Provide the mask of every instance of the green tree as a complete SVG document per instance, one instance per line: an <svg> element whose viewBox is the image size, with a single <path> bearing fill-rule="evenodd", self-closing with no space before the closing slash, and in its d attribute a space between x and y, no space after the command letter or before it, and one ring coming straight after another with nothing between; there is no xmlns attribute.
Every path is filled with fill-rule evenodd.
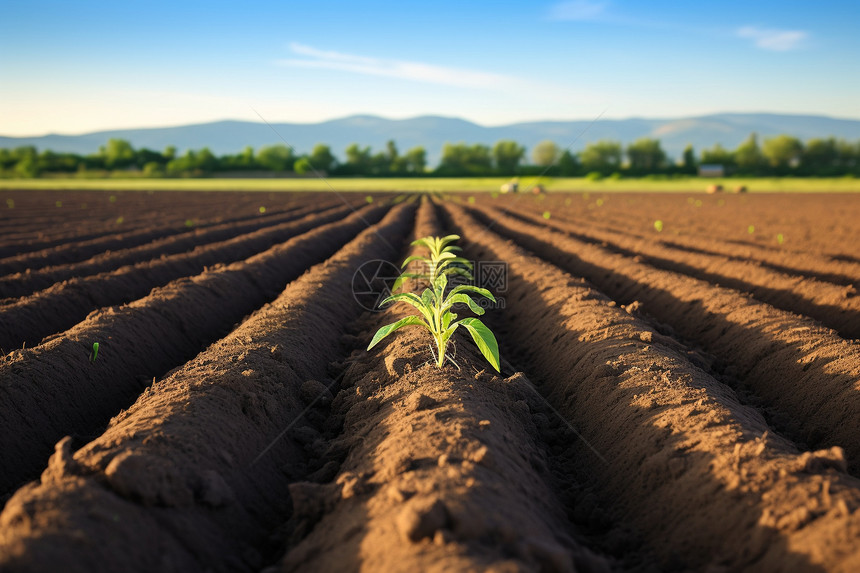
<svg viewBox="0 0 860 573"><path fill-rule="evenodd" d="M194 163L193 168L203 173L211 173L218 170L219 164L217 157L214 155L208 147L205 147L194 155Z"/></svg>
<svg viewBox="0 0 860 573"><path fill-rule="evenodd" d="M407 151L402 158L402 162L404 169L407 173L418 174L424 174L427 165L426 150L421 146L417 146Z"/></svg>
<svg viewBox="0 0 860 573"><path fill-rule="evenodd" d="M397 148L396 144L394 140L388 140L386 143L385 155L390 165L394 165L397 161L399 157L399 152Z"/></svg>
<svg viewBox="0 0 860 573"><path fill-rule="evenodd" d="M38 176L41 171L36 157L31 155L25 155L19 159L15 166L14 171L16 176L24 178L33 178Z"/></svg>
<svg viewBox="0 0 860 573"><path fill-rule="evenodd" d="M481 144L468 145L462 142L455 144L447 143L443 145L442 158L437 173L453 176L461 176L490 174L492 167L491 151L489 147Z"/></svg>
<svg viewBox="0 0 860 573"><path fill-rule="evenodd" d="M296 159L293 154L292 149L285 145L281 144L276 144L260 148L257 154L257 163L265 169L272 171L292 171Z"/></svg>
<svg viewBox="0 0 860 573"><path fill-rule="evenodd" d="M758 144L757 134L753 133L734 151L734 159L739 169L745 173L752 174L758 174L766 164L765 158Z"/></svg>
<svg viewBox="0 0 860 573"><path fill-rule="evenodd" d="M336 164L336 160L329 146L322 144L317 144L314 147L309 157L310 162L316 170L327 173L333 170ZM296 172L298 173L298 167L295 167Z"/></svg>
<svg viewBox="0 0 860 573"><path fill-rule="evenodd" d="M300 157L294 164L294 170L296 174L303 175L308 173L312 173L313 169L312 162L306 157Z"/></svg>
<svg viewBox="0 0 860 573"><path fill-rule="evenodd" d="M641 138L627 146L627 154L630 164L631 171L642 173L652 173L664 167L666 159L666 153L662 150L659 139Z"/></svg>
<svg viewBox="0 0 860 573"><path fill-rule="evenodd" d="M803 145L797 138L784 134L772 138L766 139L763 145L763 153L772 167L782 170L797 166L803 152Z"/></svg>
<svg viewBox="0 0 860 573"><path fill-rule="evenodd" d="M620 168L622 155L622 148L619 142L607 140L603 140L593 143L587 144L585 148L580 154L580 160L586 172L596 171L606 175L618 170Z"/></svg>
<svg viewBox="0 0 860 573"><path fill-rule="evenodd" d="M115 169L128 167L134 164L135 160L135 151L127 140L111 138L100 150L105 160L105 166L109 169Z"/></svg>
<svg viewBox="0 0 860 573"><path fill-rule="evenodd" d="M703 150L701 157L701 164L714 164L721 165L724 167L730 167L735 165L734 154L730 151L725 149L719 144L715 144L712 148Z"/></svg>
<svg viewBox="0 0 860 573"><path fill-rule="evenodd" d="M843 172L850 172L860 168L860 140L853 144L847 141L839 139L836 143L837 156L840 167Z"/></svg>
<svg viewBox="0 0 860 573"><path fill-rule="evenodd" d="M582 167L574 154L567 150L565 150L561 155L558 162L559 174L563 176L576 176L582 174Z"/></svg>
<svg viewBox="0 0 860 573"><path fill-rule="evenodd" d="M540 142L533 148L531 156L533 164L545 167L553 165L559 157L559 147L552 141L546 140Z"/></svg>
<svg viewBox="0 0 860 573"><path fill-rule="evenodd" d="M806 172L812 174L827 175L832 174L838 169L839 161L839 153L836 141L833 137L826 139L812 139L808 141L804 147L801 159L801 164Z"/></svg>
<svg viewBox="0 0 860 573"><path fill-rule="evenodd" d="M683 152L682 156L681 169L683 173L689 174L693 174L697 173L697 167L698 167L694 149L692 144L687 144Z"/></svg>
<svg viewBox="0 0 860 573"><path fill-rule="evenodd" d="M508 175L516 173L518 167L525 155L525 148L514 141L510 140L502 140L495 143L492 150L492 153L496 168L500 173Z"/></svg>
<svg viewBox="0 0 860 573"><path fill-rule="evenodd" d="M345 151L347 172L353 174L368 174L372 166L372 160L371 149L369 146L361 147L356 143L352 143Z"/></svg>

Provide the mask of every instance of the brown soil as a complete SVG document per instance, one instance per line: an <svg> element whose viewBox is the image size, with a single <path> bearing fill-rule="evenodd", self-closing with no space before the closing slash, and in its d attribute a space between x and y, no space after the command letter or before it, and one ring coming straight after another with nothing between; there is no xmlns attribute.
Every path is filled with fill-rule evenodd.
<svg viewBox="0 0 860 573"><path fill-rule="evenodd" d="M121 194L32 192L15 195L15 208L4 212L0 257L33 263L30 273L0 279L22 296L0 305L0 329L14 337L32 327L11 308L37 308L37 297L55 297L66 318L31 334L38 346L8 353L0 364L0 497L8 496L0 518L1 571L754 571L860 571L860 441L853 430L860 415L860 349L855 341L860 260L856 255L860 202L852 195L601 195L517 196L396 203L348 195L349 207L332 195L198 194ZM503 372L494 372L467 336L455 335L456 365L434 368L427 333L414 326L399 331L370 352L364 350L375 329L404 315L404 305L365 313L353 298L352 281L358 267L370 259L403 260L414 237L459 232L468 258L507 263L507 282L495 292L501 304L483 317L501 342ZM112 236L119 205L130 209L123 236ZM54 274L61 283L31 295L26 289ZM202 215L196 231L176 230L194 210ZM144 270L159 265L175 274L156 280ZM98 360L86 360L93 341L101 341ZM76 293L87 284L99 285L80 299ZM102 289L115 303L92 298ZM55 320L42 310L37 322Z"/></svg>

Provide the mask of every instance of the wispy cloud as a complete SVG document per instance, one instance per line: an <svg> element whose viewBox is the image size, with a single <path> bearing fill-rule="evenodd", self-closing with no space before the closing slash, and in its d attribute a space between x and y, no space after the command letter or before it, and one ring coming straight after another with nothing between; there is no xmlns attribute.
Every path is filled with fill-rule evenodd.
<svg viewBox="0 0 860 573"><path fill-rule="evenodd" d="M420 82L468 88L480 88L495 89L507 87L518 83L516 78L500 74L400 60L376 58L319 49L298 43L291 43L290 48L293 53L302 57L279 60L277 64L285 66L337 70L360 74L395 78Z"/></svg>
<svg viewBox="0 0 860 573"><path fill-rule="evenodd" d="M789 51L800 48L809 36L806 31L796 30L784 30L761 28L753 26L745 26L740 28L736 31L737 35L742 38L751 39L758 48L771 51Z"/></svg>
<svg viewBox="0 0 860 573"><path fill-rule="evenodd" d="M590 0L566 0L558 3L550 7L549 14L550 19L562 21L580 21L595 20L601 18L605 13L609 2Z"/></svg>

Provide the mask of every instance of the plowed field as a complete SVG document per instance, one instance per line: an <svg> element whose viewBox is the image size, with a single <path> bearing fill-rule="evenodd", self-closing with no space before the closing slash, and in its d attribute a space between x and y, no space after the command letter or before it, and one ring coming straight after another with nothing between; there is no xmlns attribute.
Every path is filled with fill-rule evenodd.
<svg viewBox="0 0 860 573"><path fill-rule="evenodd" d="M856 195L563 194L468 197L315 194L7 191L0 225L0 571L596 571L860 571L860 208ZM455 336L456 363L434 368L426 331L403 328L369 352L364 350L376 329L406 315L405 304L371 312L366 307L390 282L368 274L417 252L409 243L418 236L461 234L461 247L500 302L483 317L499 338L503 371L494 372L467 337Z"/></svg>

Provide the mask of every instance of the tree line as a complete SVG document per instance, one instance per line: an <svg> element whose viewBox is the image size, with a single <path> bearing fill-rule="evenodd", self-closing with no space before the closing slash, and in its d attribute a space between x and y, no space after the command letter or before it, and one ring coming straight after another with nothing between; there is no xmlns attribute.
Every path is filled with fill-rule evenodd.
<svg viewBox="0 0 860 573"><path fill-rule="evenodd" d="M498 141L492 147L484 144L448 143L443 146L441 160L435 168L428 168L426 150L419 145L401 154L394 141L389 141L383 150L374 153L371 147L354 144L347 147L342 160L335 156L328 145L318 144L308 154L296 154L289 146L278 144L255 149L247 147L239 153L217 156L207 148L186 151L180 156L172 145L160 152L144 148L135 149L127 140L111 139L94 154L60 153L28 146L0 150L0 176L29 178L50 175L75 174L87 176L125 175L151 177L201 177L230 173L257 176L270 173L286 175L369 176L502 176L546 174L553 176L585 176L596 178L617 174L624 176L667 175L694 175L701 165L721 165L727 175L756 176L829 176L860 175L860 143L831 138L817 138L803 142L793 136L781 135L760 141L755 133L733 150L725 149L718 144L697 154L689 144L677 161L671 160L662 148L659 139L641 138L625 146L619 141L605 140L589 143L579 152L562 149L553 141L543 141L535 146L527 158L526 148L513 140Z"/></svg>

